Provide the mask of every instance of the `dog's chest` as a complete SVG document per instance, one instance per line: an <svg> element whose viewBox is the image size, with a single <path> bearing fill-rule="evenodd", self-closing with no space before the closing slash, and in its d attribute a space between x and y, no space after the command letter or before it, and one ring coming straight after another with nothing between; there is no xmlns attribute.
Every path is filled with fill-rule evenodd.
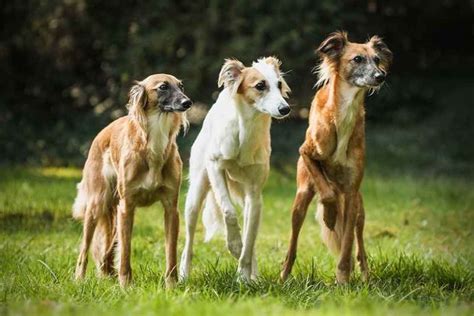
<svg viewBox="0 0 474 316"><path fill-rule="evenodd" d="M147 149L145 154L146 166L137 184L137 188L136 193L138 198L145 204L153 203L156 199L158 192L163 184L163 168L166 161L168 149L170 144L173 140L172 133L172 122L168 119L164 118L151 121L149 121L149 131Z"/></svg>
<svg viewBox="0 0 474 316"><path fill-rule="evenodd" d="M353 98L349 98L341 102L340 106L336 115L335 124L337 139L336 149L332 157L333 162L338 164L345 165L349 164L348 157L348 148L349 142L353 134L355 125L357 120L358 113L360 109L360 104Z"/></svg>

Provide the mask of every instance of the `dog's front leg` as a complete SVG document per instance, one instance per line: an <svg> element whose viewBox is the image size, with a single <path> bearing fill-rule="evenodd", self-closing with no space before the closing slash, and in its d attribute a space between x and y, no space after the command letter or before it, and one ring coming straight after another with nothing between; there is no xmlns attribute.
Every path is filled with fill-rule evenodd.
<svg viewBox="0 0 474 316"><path fill-rule="evenodd" d="M130 263L131 245L131 241L134 217L134 213L135 209L134 205L130 204L126 199L121 199L119 203L118 209L117 220L117 230L119 255L119 276L118 274L120 285L125 288L131 281L132 277L132 272Z"/></svg>
<svg viewBox="0 0 474 316"><path fill-rule="evenodd" d="M245 236L247 235L248 225L248 221L250 217L251 208L251 203L247 203L245 200L244 207L244 230L243 235ZM252 257L251 272L251 278L252 280L256 280L258 276L258 269L256 257L256 247L254 246Z"/></svg>
<svg viewBox="0 0 474 316"><path fill-rule="evenodd" d="M300 147L299 152L306 166L312 177L317 191L320 197L320 201L323 203L327 203L334 202L336 198L335 192L330 185L323 174L323 172L319 161L313 159L314 151L310 146L305 143Z"/></svg>
<svg viewBox="0 0 474 316"><path fill-rule="evenodd" d="M172 288L177 281L177 243L179 228L179 222L178 201L179 189L178 192L169 194L169 197L162 199L163 209L164 207L165 229L165 241L166 263L165 282L167 288Z"/></svg>
<svg viewBox="0 0 474 316"><path fill-rule="evenodd" d="M225 178L224 170L219 167L217 161L210 161L207 166L209 180L217 202L222 211L223 211L227 237L227 246L229 250L234 257L239 258L241 254L242 246L242 241L236 211L231 201Z"/></svg>
<svg viewBox="0 0 474 316"><path fill-rule="evenodd" d="M260 189L252 188L246 191L245 204L246 211L244 215L246 217L245 221L246 225L245 230L244 243L241 256L240 255L238 272L240 277L245 281L249 281L251 278L256 278L257 268L257 264L254 252L256 239L258 232L261 217L262 199Z"/></svg>

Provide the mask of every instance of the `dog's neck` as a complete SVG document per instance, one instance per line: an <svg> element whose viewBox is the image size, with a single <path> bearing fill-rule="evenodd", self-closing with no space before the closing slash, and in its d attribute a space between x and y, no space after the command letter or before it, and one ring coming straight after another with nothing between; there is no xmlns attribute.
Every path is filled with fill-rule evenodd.
<svg viewBox="0 0 474 316"><path fill-rule="evenodd" d="M177 134L181 125L181 115L176 113L167 113L157 112L149 115L147 119L147 148L151 157L155 158L162 159L169 143L173 141Z"/></svg>
<svg viewBox="0 0 474 316"><path fill-rule="evenodd" d="M329 94L328 103L327 105L333 114L333 121L336 127L337 141L337 146L334 155L334 160L343 163L347 160L347 150L348 144L353 132L360 111L364 111L364 100L366 89L352 85L340 78L333 76L328 84Z"/></svg>
<svg viewBox="0 0 474 316"><path fill-rule="evenodd" d="M327 84L327 88L329 89L329 96L328 100L327 105L333 112L335 116L334 117L335 122L342 122L347 115L351 112L357 113L363 105L363 101L366 93L366 88L357 87L334 75L331 79Z"/></svg>
<svg viewBox="0 0 474 316"><path fill-rule="evenodd" d="M270 138L271 116L261 112L251 105L247 104L242 98L234 98L237 115L238 116L240 153L239 158L241 161L242 165L257 163L268 160L271 150Z"/></svg>

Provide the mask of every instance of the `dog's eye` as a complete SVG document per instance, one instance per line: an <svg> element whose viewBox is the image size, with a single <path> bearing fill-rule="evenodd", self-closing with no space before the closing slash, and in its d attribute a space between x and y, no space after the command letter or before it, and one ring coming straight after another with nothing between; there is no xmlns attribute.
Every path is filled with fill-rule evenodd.
<svg viewBox="0 0 474 316"><path fill-rule="evenodd" d="M363 57L361 56L355 56L353 59L353 61L357 63L361 63L363 61Z"/></svg>
<svg viewBox="0 0 474 316"><path fill-rule="evenodd" d="M281 90L282 88L282 82L280 81L278 81L278 89Z"/></svg>
<svg viewBox="0 0 474 316"><path fill-rule="evenodd" d="M254 87L258 90L261 91L265 90L266 87L265 82L266 81L261 81Z"/></svg>
<svg viewBox="0 0 474 316"><path fill-rule="evenodd" d="M378 64L379 66L380 60L381 59L377 56L376 55L373 59L373 60L377 66Z"/></svg>
<svg viewBox="0 0 474 316"><path fill-rule="evenodd" d="M167 90L169 87L168 83L164 82L166 83L161 84L159 87L160 90L163 91Z"/></svg>

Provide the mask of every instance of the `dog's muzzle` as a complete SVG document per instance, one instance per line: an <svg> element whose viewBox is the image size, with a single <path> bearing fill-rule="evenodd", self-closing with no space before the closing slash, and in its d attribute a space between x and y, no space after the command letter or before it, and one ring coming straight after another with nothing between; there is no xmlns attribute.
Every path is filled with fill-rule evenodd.
<svg viewBox="0 0 474 316"><path fill-rule="evenodd" d="M281 104L278 108L279 113L283 116L284 116L288 115L291 111L290 107L289 106L285 104Z"/></svg>

